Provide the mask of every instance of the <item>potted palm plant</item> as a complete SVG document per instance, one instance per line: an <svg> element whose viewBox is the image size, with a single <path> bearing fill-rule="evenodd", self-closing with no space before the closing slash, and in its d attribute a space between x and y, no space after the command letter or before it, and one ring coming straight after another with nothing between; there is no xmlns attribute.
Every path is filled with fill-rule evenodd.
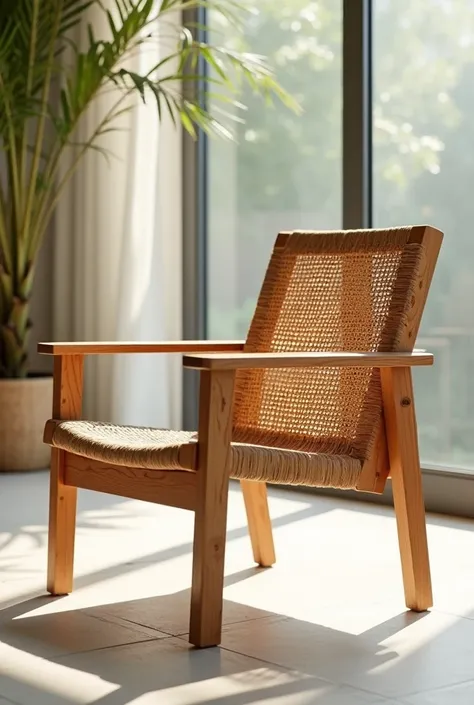
<svg viewBox="0 0 474 705"><path fill-rule="evenodd" d="M234 22L237 6L235 0L0 0L0 470L33 469L47 466L48 453L41 441L43 422L50 412L51 380L33 375L28 361L28 340L32 326L29 313L36 262L43 238L66 180L73 174L88 149L100 149L100 137L131 104L126 102L135 94L145 101L150 97L156 104L158 121L166 111L194 137L199 130L225 135L228 131L206 108L202 77L211 73L212 93L229 102L241 82L246 81L258 92L270 98L274 93L289 104L290 100L279 87L261 57L239 52L201 40L203 27L194 22L176 26L176 20L183 12L205 8ZM176 35L169 52L148 73L140 75L127 67L127 63L141 44L150 40L156 28L165 23L172 24ZM117 108L99 123L88 141L78 146L74 136L83 116L94 99L102 92L111 89L120 93ZM91 10L103 12L108 26L107 37L99 37L87 18ZM74 157L65 177L58 178L63 155L74 146Z"/></svg>

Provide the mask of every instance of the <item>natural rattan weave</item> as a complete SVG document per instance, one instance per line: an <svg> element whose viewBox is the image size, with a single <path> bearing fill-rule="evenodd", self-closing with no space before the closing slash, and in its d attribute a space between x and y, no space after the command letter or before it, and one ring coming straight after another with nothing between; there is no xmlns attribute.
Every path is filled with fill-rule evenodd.
<svg viewBox="0 0 474 705"><path fill-rule="evenodd" d="M388 352L397 350L412 298L416 272L422 253L421 245L408 239L413 228L395 228L383 230L332 232L296 232L280 235L272 255L245 346L244 352L345 351ZM237 374L235 398L231 477L291 484L356 488L364 461L369 458L382 414L380 371L373 368L244 369ZM112 463L145 468L196 469L182 465L185 447L196 444L196 434L71 421L58 424L50 440L52 445L79 454Z"/></svg>
<svg viewBox="0 0 474 705"><path fill-rule="evenodd" d="M408 242L412 228L397 228L380 231L312 232L296 232L280 237L271 259L244 350L248 352L342 351L387 352L397 350L412 297L416 271L422 253L420 244ZM363 462L368 459L377 432L382 406L379 370L367 368L307 369L265 369L241 371L238 377L235 408L234 437L237 441L333 455L344 455ZM313 478L313 484L319 485L348 486L325 471L323 477Z"/></svg>

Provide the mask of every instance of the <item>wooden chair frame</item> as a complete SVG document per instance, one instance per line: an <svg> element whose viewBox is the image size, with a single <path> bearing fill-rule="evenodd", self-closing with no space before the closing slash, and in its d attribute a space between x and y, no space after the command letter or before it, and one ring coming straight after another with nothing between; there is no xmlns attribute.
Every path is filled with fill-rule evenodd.
<svg viewBox="0 0 474 705"><path fill-rule="evenodd" d="M219 645L221 638L224 568L228 492L231 456L233 391L236 371L245 368L335 366L374 367L381 369L384 417L381 440L374 450L375 459L363 475L362 491L379 491L390 469L407 608L422 612L433 605L412 381L411 367L432 364L434 356L421 351L412 351L443 234L430 227L431 237L425 240L423 227L424 255L410 317L399 352L386 353L243 353L244 342L98 343L44 343L39 345L39 353L54 355L53 419L58 420L75 420L81 417L84 357L88 355L122 353L179 353L184 355L183 366L200 370L199 420L196 471L150 470L107 464L52 447L47 590L55 596L72 592L77 487L188 509L195 512L190 631L190 642L199 647ZM244 497L254 558L260 566L270 566L276 562L265 482L241 481ZM377 461L388 454L389 463L384 477L384 465Z"/></svg>

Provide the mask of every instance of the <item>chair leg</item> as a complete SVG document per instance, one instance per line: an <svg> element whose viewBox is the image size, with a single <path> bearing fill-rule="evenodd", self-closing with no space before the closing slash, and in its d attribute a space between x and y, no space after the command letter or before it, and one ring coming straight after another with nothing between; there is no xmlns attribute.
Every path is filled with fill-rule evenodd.
<svg viewBox="0 0 474 705"><path fill-rule="evenodd" d="M382 374L383 393L393 492L402 567L406 604L409 609L420 612L428 609L433 603L423 495L411 370L399 368L391 370L384 370Z"/></svg>
<svg viewBox="0 0 474 705"><path fill-rule="evenodd" d="M207 502L196 512L194 536L193 565L193 572L191 598L190 642L200 648L220 645L221 639L224 579L224 567L226 536L227 500L220 502Z"/></svg>
<svg viewBox="0 0 474 705"><path fill-rule="evenodd" d="M271 567L276 561L271 522L268 505L267 488L265 482L258 482L241 480L240 484L242 489L246 511L248 524L254 559L257 564L263 567Z"/></svg>
<svg viewBox="0 0 474 705"><path fill-rule="evenodd" d="M53 448L51 454L49 523L47 589L53 595L69 594L73 587L73 570L77 491L76 487L64 485L64 468L65 454L61 449ZM83 355L68 355L54 357L53 419L78 419L81 415L83 379Z"/></svg>
<svg viewBox="0 0 474 705"><path fill-rule="evenodd" d="M199 424L199 452L197 500L194 535L190 630L189 641L199 647L217 646L221 642L227 510L231 455L232 409L234 373L229 371L213 372L201 372Z"/></svg>
<svg viewBox="0 0 474 705"><path fill-rule="evenodd" d="M63 485L64 473L64 452L58 449L52 449L50 488L50 506L48 544L48 564L47 591L54 595L65 595L73 591L73 570L76 512L77 488Z"/></svg>

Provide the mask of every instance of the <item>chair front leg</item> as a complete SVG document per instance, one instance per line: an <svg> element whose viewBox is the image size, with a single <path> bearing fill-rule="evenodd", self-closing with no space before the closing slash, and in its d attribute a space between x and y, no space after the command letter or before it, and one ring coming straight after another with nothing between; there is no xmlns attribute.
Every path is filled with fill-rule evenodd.
<svg viewBox="0 0 474 705"><path fill-rule="evenodd" d="M65 453L61 450L53 447L51 455L50 492L48 547L48 566L47 591L54 595L62 595L70 593L73 587L73 570L77 488L64 485L64 459ZM81 417L83 378L83 356L79 355L54 357L53 419L62 420L75 420Z"/></svg>
<svg viewBox="0 0 474 705"><path fill-rule="evenodd" d="M407 368L381 370L382 384L393 493L402 567L406 604L409 609L416 611L426 611L433 603L426 526L425 511L422 486L411 370Z"/></svg>
<svg viewBox="0 0 474 705"><path fill-rule="evenodd" d="M198 447L198 495L195 516L191 602L190 642L199 647L218 646L221 640L227 510L231 456L232 408L235 373L231 371L209 372L201 372Z"/></svg>

